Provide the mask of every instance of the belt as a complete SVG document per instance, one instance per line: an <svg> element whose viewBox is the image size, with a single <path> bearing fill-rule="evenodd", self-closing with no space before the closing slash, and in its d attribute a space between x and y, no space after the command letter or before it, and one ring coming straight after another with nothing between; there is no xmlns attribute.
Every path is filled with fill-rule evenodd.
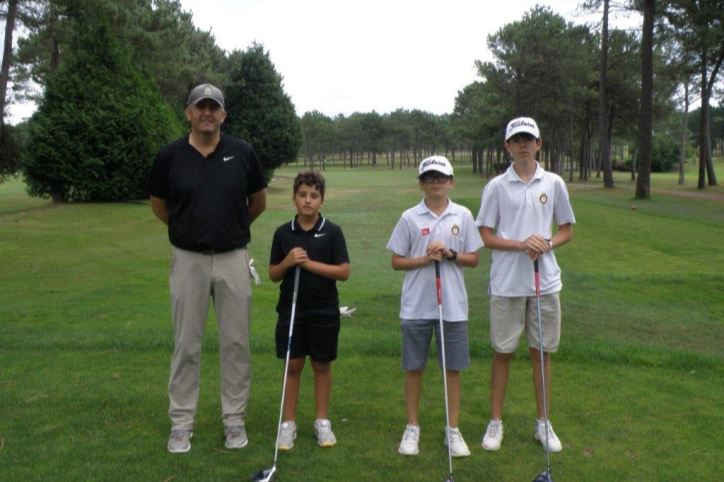
<svg viewBox="0 0 724 482"><path fill-rule="evenodd" d="M206 255L213 255L225 253L235 250L240 249L246 249L246 246L241 247L221 250L215 249L208 249L197 251L198 253Z"/></svg>

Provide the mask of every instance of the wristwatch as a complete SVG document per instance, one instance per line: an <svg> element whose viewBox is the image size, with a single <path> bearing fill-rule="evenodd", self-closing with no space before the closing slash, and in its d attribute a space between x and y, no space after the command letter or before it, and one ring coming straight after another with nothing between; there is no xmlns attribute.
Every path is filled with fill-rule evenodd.
<svg viewBox="0 0 724 482"><path fill-rule="evenodd" d="M548 249L551 250L553 249L553 244L552 239L548 238L546 241L548 245Z"/></svg>
<svg viewBox="0 0 724 482"><path fill-rule="evenodd" d="M445 258L449 261L454 261L456 260L458 255L457 251L453 250L454 249L449 249L450 253L452 253L450 257Z"/></svg>

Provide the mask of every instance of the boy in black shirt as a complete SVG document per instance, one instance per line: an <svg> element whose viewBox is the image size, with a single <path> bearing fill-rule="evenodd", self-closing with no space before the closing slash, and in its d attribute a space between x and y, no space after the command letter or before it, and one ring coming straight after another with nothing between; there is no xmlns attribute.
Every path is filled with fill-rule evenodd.
<svg viewBox="0 0 724 482"><path fill-rule="evenodd" d="M280 226L275 232L272 244L269 271L270 279L275 282L282 281L277 309L279 315L276 330L277 358L286 359L295 266L301 267L285 398L283 402L283 421L278 441L278 449L287 450L292 448L296 434L295 419L300 380L306 356L310 356L314 373L316 416L314 427L318 443L321 447L330 447L337 443L327 416L332 384L331 362L336 359L338 335L340 326L339 302L336 281L345 281L349 278L350 265L344 236L340 227L328 221L319 212L324 200L325 184L324 178L317 172L300 172L294 180L293 200L298 213L293 220Z"/></svg>

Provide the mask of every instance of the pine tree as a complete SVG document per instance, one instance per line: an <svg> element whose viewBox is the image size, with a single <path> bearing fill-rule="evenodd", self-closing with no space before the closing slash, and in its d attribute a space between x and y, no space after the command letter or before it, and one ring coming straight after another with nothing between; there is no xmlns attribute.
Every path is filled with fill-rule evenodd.
<svg viewBox="0 0 724 482"><path fill-rule="evenodd" d="M254 44L245 51L233 51L229 57L231 82L225 88L226 108L228 115L225 125L225 132L245 140L252 145L257 154L268 179L272 176L274 169L282 165L296 160L302 141L301 127L292 102L283 89L281 76L277 73L269 56L262 45Z"/></svg>

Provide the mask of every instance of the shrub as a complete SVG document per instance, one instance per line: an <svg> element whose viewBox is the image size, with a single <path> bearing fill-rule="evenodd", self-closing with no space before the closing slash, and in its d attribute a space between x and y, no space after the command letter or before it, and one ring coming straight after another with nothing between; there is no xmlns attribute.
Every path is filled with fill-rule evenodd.
<svg viewBox="0 0 724 482"><path fill-rule="evenodd" d="M30 194L43 197L49 196L58 201L120 201L145 197L145 183L148 171L159 148L181 132L180 124L160 95L150 76L134 62L130 48L115 38L107 21L88 1L88 7L80 12L74 24L75 29L66 56L57 71L48 77L45 95L30 122L27 155L23 163L23 169Z"/></svg>

